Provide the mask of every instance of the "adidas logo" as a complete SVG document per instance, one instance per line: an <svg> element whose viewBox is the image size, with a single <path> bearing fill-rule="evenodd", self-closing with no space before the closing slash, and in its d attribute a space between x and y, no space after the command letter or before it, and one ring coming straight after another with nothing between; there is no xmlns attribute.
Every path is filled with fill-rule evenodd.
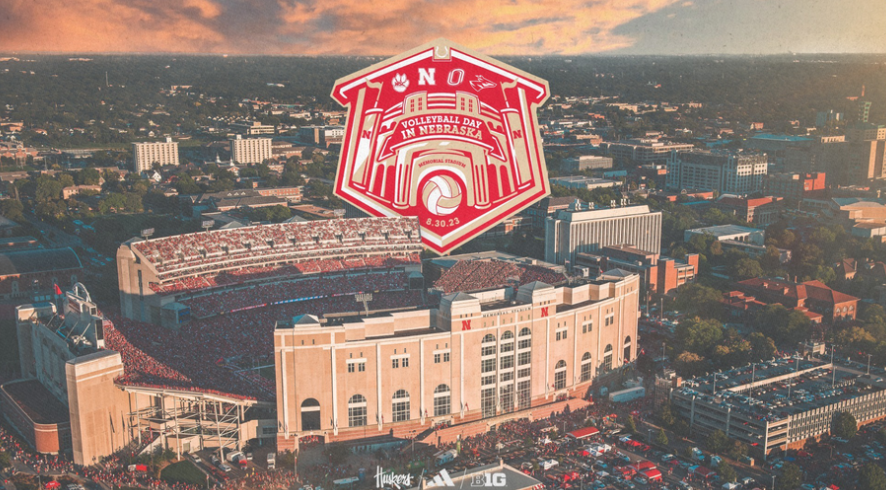
<svg viewBox="0 0 886 490"><path fill-rule="evenodd" d="M455 485L451 478L446 469L442 469L438 475L434 476L434 478L428 481L425 486L427 488L452 487L455 487Z"/></svg>

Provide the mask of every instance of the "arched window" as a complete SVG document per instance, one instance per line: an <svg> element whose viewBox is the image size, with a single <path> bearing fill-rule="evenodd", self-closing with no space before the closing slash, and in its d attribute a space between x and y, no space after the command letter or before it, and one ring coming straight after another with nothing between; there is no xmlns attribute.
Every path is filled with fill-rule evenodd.
<svg viewBox="0 0 886 490"><path fill-rule="evenodd" d="M395 392L392 401L392 414L393 422L408 421L410 418L410 398L408 392L402 389Z"/></svg>
<svg viewBox="0 0 886 490"><path fill-rule="evenodd" d="M608 371L612 369L612 353L613 349L611 344L609 344L604 348L603 363L602 367L603 371Z"/></svg>
<svg viewBox="0 0 886 490"><path fill-rule="evenodd" d="M531 330L528 328L524 328L519 332L518 341L518 349L525 349L531 347Z"/></svg>
<svg viewBox="0 0 886 490"><path fill-rule="evenodd" d="M555 366L554 389L557 390L564 389L566 385L566 362L560 359Z"/></svg>
<svg viewBox="0 0 886 490"><path fill-rule="evenodd" d="M496 355L496 340L495 336L491 334L487 334L482 340L481 349L481 356Z"/></svg>
<svg viewBox="0 0 886 490"><path fill-rule="evenodd" d="M509 331L505 331L502 335L500 339L500 353L513 352L514 350L514 336L513 332Z"/></svg>
<svg viewBox="0 0 886 490"><path fill-rule="evenodd" d="M441 384L434 389L434 417L448 415L451 411L451 394L449 386L444 384Z"/></svg>
<svg viewBox="0 0 886 490"><path fill-rule="evenodd" d="M632 344L630 336L626 336L624 344L624 349L623 353L624 353L623 359L624 363L630 362L631 358L631 350Z"/></svg>
<svg viewBox="0 0 886 490"><path fill-rule="evenodd" d="M320 430L320 404L316 399L310 398L303 401L301 408L302 430L305 431L316 430Z"/></svg>
<svg viewBox="0 0 886 490"><path fill-rule="evenodd" d="M365 397L359 394L355 394L349 399L348 406L348 421L349 427L356 427L365 426L367 423L367 405Z"/></svg>
<svg viewBox="0 0 886 490"><path fill-rule="evenodd" d="M592 362L591 353L587 352L582 355L581 361L581 373L580 378L583 383L591 379L592 367Z"/></svg>

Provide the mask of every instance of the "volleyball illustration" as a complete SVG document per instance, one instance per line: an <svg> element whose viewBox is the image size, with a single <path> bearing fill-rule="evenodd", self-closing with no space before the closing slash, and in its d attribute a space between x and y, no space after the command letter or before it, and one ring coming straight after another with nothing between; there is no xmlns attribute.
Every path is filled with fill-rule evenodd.
<svg viewBox="0 0 886 490"><path fill-rule="evenodd" d="M422 197L427 209L433 214L440 216L445 216L454 212L459 206L462 199L461 190L456 180L450 176L438 174L430 178L425 185L423 190Z"/></svg>

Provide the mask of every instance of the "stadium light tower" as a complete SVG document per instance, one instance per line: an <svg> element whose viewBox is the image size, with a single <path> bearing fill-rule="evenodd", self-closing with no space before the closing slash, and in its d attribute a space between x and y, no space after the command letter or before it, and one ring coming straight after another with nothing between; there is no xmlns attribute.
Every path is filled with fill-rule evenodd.
<svg viewBox="0 0 886 490"><path fill-rule="evenodd" d="M147 241L148 241L150 236L154 235L155 229L153 228L148 228L141 230L141 231L140 235Z"/></svg>
<svg viewBox="0 0 886 490"><path fill-rule="evenodd" d="M201 228L205 231L203 232L208 232L214 225L214 220L203 220L201 226Z"/></svg>

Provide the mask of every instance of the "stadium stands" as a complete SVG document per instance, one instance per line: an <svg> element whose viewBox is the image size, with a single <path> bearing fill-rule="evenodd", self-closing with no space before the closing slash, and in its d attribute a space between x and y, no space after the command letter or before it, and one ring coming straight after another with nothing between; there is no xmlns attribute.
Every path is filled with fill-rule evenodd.
<svg viewBox="0 0 886 490"><path fill-rule="evenodd" d="M445 294L457 291L474 291L511 285L511 281L516 281L517 285L523 285L534 281L538 281L553 285L557 285L565 282L566 278L563 274L544 267L532 265L527 265L495 260L464 260L457 263L441 275L434 285L437 288L441 288Z"/></svg>
<svg viewBox="0 0 886 490"><path fill-rule="evenodd" d="M420 251L419 225L416 218L399 217L346 220L342 219L293 223L283 223L225 230L219 230L166 237L134 243L132 248L157 270L162 283L171 278L202 273L253 266L265 267L271 263L311 261L318 256L341 256L359 266L359 261L375 253L382 253L386 256L396 254L408 257ZM315 265L321 271L337 270L345 267L339 259L327 261L321 260L309 265L311 269L303 272L314 272Z"/></svg>
<svg viewBox="0 0 886 490"><path fill-rule="evenodd" d="M116 381L121 384L213 393L244 399L274 400L275 392L274 382L249 371L239 372L234 363L250 365L254 362L273 362L273 333L276 321L303 314L354 312L364 309L351 294L290 303L217 316L203 320L192 320L177 333L162 327L117 316L112 316L113 324L105 329L106 348L120 352L123 360L125 375ZM374 294L371 309L378 310L421 305L423 300L420 291L393 291Z"/></svg>

